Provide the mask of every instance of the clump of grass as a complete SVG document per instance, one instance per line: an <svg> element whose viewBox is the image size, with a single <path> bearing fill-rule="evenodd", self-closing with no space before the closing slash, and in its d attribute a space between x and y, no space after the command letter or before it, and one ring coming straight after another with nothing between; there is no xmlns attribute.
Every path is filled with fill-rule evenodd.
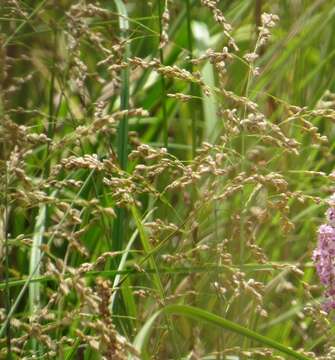
<svg viewBox="0 0 335 360"><path fill-rule="evenodd" d="M310 1L297 5L270 4L208 0L179 2L159 0L141 4L132 0L95 3L63 1L55 6L42 2L5 1L1 14L0 103L2 151L0 155L1 197L0 215L1 291L4 295L1 303L0 353L2 358L117 359L185 358L248 359L331 359L334 353L331 315L322 308L321 288L315 280L311 255L314 244L312 235L321 219L327 196L334 192L333 158L332 154L334 99L327 70L332 60L332 10L329 4ZM319 50L319 44L324 36L328 39Z"/></svg>

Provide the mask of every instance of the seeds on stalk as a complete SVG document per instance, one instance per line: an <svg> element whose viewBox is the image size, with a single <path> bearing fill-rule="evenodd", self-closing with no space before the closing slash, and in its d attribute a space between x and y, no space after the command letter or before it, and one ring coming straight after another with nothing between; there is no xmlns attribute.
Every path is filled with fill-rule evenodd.
<svg viewBox="0 0 335 360"><path fill-rule="evenodd" d="M228 45L232 47L234 51L238 51L239 49L235 41L231 35L230 33L232 29L232 27L227 21L222 11L219 9L218 4L219 0L201 0L202 5L208 8L212 11L215 21L219 23L223 28L224 33L228 39Z"/></svg>
<svg viewBox="0 0 335 360"><path fill-rule="evenodd" d="M192 96L190 95L188 95L180 93L176 93L172 94L171 93L167 94L168 97L177 99L183 102L187 102L191 100L192 100Z"/></svg>
<svg viewBox="0 0 335 360"><path fill-rule="evenodd" d="M170 14L168 6L168 0L165 0L164 10L161 16L161 32L159 48L161 49L163 48L167 45L169 41L168 32L170 20ZM158 0L160 1L162 0Z"/></svg>

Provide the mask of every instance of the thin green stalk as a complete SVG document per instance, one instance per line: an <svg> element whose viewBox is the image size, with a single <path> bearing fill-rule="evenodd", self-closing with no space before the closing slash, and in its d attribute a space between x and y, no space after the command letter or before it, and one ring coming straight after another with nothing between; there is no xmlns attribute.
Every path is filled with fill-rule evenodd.
<svg viewBox="0 0 335 360"><path fill-rule="evenodd" d="M133 244L137 237L139 232L138 227L134 232L128 243L126 248L123 254L120 262L118 268L118 273L115 277L113 284L113 287L115 290L112 295L110 300L109 309L111 313L113 312L113 308L117 292L118 285L120 282L121 275L126 265L127 258L130 253L130 250ZM155 208L154 208L144 217L142 221L145 222L155 210Z"/></svg>
<svg viewBox="0 0 335 360"><path fill-rule="evenodd" d="M39 276L40 274L40 268L41 258L42 254L41 247L43 240L43 235L45 231L46 211L46 205L42 204L39 209L34 230L34 235L32 241L30 256L29 274ZM40 285L39 283L29 283L29 302L30 314L33 315L40 307L41 296ZM31 344L33 350L37 350L37 344L36 339L33 338Z"/></svg>
<svg viewBox="0 0 335 360"><path fill-rule="evenodd" d="M217 272L218 274L228 270L237 269L237 266L227 266L220 264L206 264L206 266L179 267L167 268L163 267L158 269L159 273L164 274L176 274L187 275L193 272L201 273L204 272ZM127 276L134 275L138 276L145 275L148 273L155 273L154 269L140 267L145 271L141 272L137 269L115 270L89 271L85 273L85 277L95 277L99 276L106 277L114 277L118 275L123 275ZM274 271L278 265L285 265L282 263L274 263L273 265L269 264L262 265L258 264L245 264L241 270L238 265L238 270L253 271L257 272L264 271ZM42 275L32 277L30 281L31 283L38 282L44 283L50 281L57 281L56 277L50 276ZM27 279L28 278L18 279L13 279L9 278L7 287L14 287L24 285ZM116 290L123 284L122 279L113 286ZM6 281L0 283L0 290L6 289ZM66 278L71 275L64 272L64 277ZM315 266L311 264L307 267L311 268ZM153 254L155 249L152 250L151 255ZM126 253L129 250L125 250Z"/></svg>
<svg viewBox="0 0 335 360"><path fill-rule="evenodd" d="M8 194L9 180L8 176L7 153L7 147L5 142L3 142L1 147L2 153L0 157L4 167L4 183L0 184L0 188L4 196L3 200L3 204L0 204L0 216L2 216L2 233L0 233L0 239L4 244L4 258L5 256L4 265L4 275L5 279L4 284L4 296L5 310L7 317L9 313L11 305L11 297L10 288L9 269L10 265L9 258L9 248L8 229L9 213ZM6 339L7 357L8 360L11 360L11 326L9 321L5 328ZM2 96L2 84L0 81L0 117L3 118L4 106ZM0 42L2 39L0 37Z"/></svg>
<svg viewBox="0 0 335 360"><path fill-rule="evenodd" d="M39 209L34 230L34 233L30 255L29 273L38 276L40 275L40 265L42 253L41 248L44 234L48 220L48 204L41 204ZM48 124L47 135L49 139L53 139L54 135L55 122L54 113L55 74L55 69L57 45L56 31L54 34L53 59L49 91L49 103ZM39 283L33 283L29 285L29 305L31 316L41 307L41 291ZM43 178L49 178L51 162L50 151L50 144L48 143L45 156L46 162L43 173ZM37 341L33 337L31 344L33 351L37 351ZM50 196L50 191L47 192ZM55 195L56 191L52 194Z"/></svg>
<svg viewBox="0 0 335 360"><path fill-rule="evenodd" d="M161 76L162 98L163 123L163 131L164 145L166 149L168 146L168 125L167 116L166 95L166 89L165 78L163 74ZM159 30L160 34L159 41L161 41L163 28L162 30L162 11L161 0L158 0L158 12L159 26ZM160 61L163 66L164 64L164 59L163 48L161 48L159 43L159 51Z"/></svg>
<svg viewBox="0 0 335 360"><path fill-rule="evenodd" d="M4 208L4 216L3 225L4 229L5 251L5 304L6 314L8 317L9 311L10 313L11 299L9 281L9 250L8 233L7 229L9 212L8 211L8 181L7 164L5 164L5 186L4 193L5 191ZM10 322L7 323L6 330L6 337L7 355L7 359L10 360L12 359L11 352L11 331ZM4 153L5 155L5 150Z"/></svg>
<svg viewBox="0 0 335 360"><path fill-rule="evenodd" d="M196 114L196 112L193 107L194 107L195 103L194 99L196 95L195 92L195 87L193 82L191 82L190 89L190 93L192 97L192 100L190 100L189 104L191 120L192 142L192 158L194 159L196 155L197 141ZM193 59L193 40L191 22L191 11L192 7L190 1L191 0L186 0L187 27L187 40L189 56L189 64L188 69L190 73L193 73L193 64L191 60ZM196 298L197 300L195 282L196 280L195 273L192 273L190 277L191 288L194 292L190 300L191 305L196 305ZM196 227L192 232L192 249L194 250L198 243L198 228ZM196 185L192 185L192 196L193 202L190 211L194 211L194 204L197 198L197 192ZM191 350L195 348L196 344L196 334L197 333L193 332L193 338L191 345ZM195 258L198 263L199 259L196 252Z"/></svg>
<svg viewBox="0 0 335 360"><path fill-rule="evenodd" d="M118 146L117 146L120 165L123 170L127 170L128 148L128 115L126 114L122 119L119 124L117 138L118 136ZM128 35L129 25L127 17L127 11L125 6L122 0L114 0L116 5L117 10L120 14L119 19L120 33L121 37L121 41L125 43L125 47L123 57L123 61L127 63L130 56L130 47L127 40ZM129 70L126 66L121 73L121 84L120 107L121 110L129 110Z"/></svg>
<svg viewBox="0 0 335 360"><path fill-rule="evenodd" d="M126 113L119 123L117 135L117 149L120 166L122 170L127 170L128 150L128 116ZM123 61L127 63L130 56L130 47L128 43L128 34L129 26L127 10L122 0L114 0L119 16L119 23L121 36L121 40L126 43L123 56ZM113 230L113 237L112 242L113 250L116 251L121 250L124 240L126 232L126 210L123 208L116 208L116 218ZM121 110L129 110L129 70L127 66L122 70L121 77L121 84L120 107Z"/></svg>
<svg viewBox="0 0 335 360"><path fill-rule="evenodd" d="M243 264L244 260L245 246L245 212L242 212L240 219L240 264ZM241 172L245 172L246 168L246 134L244 128L241 131ZM245 91L245 97L248 98L252 79L252 68L255 64L250 64L247 76ZM243 186L241 193L241 209L244 209L244 203L245 189ZM247 114L247 105L245 105L243 111L243 118L246 118ZM259 39L259 35L255 45L254 51L256 52L258 47Z"/></svg>
<svg viewBox="0 0 335 360"><path fill-rule="evenodd" d="M190 59L189 65L189 69L188 69L190 73L193 73L193 64L191 61L193 57L193 40L191 24L191 15L192 5L190 1L191 0L186 0L187 27L188 43L189 61ZM192 126L192 157L194 158L196 155L197 140L196 117L196 113L193 108L194 103L195 91L195 86L193 82L192 81L190 91L192 98L190 102L190 111Z"/></svg>
<svg viewBox="0 0 335 360"><path fill-rule="evenodd" d="M176 33L180 27L184 20L186 15L186 7L183 7L181 11L178 15L176 19L171 25L169 31L169 37L173 37ZM135 84L132 93L133 96L137 94L137 92L144 88L143 87L148 78L150 73L151 73L151 69L145 69L142 74L141 76ZM157 48L155 51L154 49L152 56L156 57L159 51ZM197 0L191 0L191 5L195 4Z"/></svg>
<svg viewBox="0 0 335 360"><path fill-rule="evenodd" d="M154 270L153 275L153 282L159 295L160 295L162 303L165 305L166 300L165 297L164 289L158 267L153 255L153 250L146 232L139 214L137 208L133 206L131 210L138 230L142 245L146 255L149 256L148 259L149 267ZM176 332L174 324L168 317L166 320L169 332L172 338L176 353L180 357L179 350L177 345ZM145 359L147 355L143 354L143 359Z"/></svg>
<svg viewBox="0 0 335 360"><path fill-rule="evenodd" d="M53 59L51 71L51 75L49 93L49 104L48 123L48 127L47 134L48 138L52 139L54 135L55 124L54 113L54 104L55 82L56 59L57 43L57 36L55 31L54 35L53 54ZM44 177L48 177L50 172L50 165L51 163L49 155L50 155L50 145L48 142L47 149L47 161L45 169Z"/></svg>
<svg viewBox="0 0 335 360"><path fill-rule="evenodd" d="M256 0L255 3L254 13L255 21L255 30L258 38L259 34L259 29L261 25L262 5L263 0ZM244 223L245 219L244 215L247 213L248 205L257 194L260 188L256 187L247 201L243 210L241 218L243 228L241 234L241 238L244 244L245 236L244 229ZM251 307L249 322L249 326L251 327L256 324L258 318L256 315L255 306L256 306L254 302L250 302L248 306L252 306ZM246 348L252 346L252 339L246 337L243 342L243 347ZM246 96L248 96L249 87L250 83L249 78L250 80L250 69L249 71L249 76L246 91ZM259 49L259 55L261 56L264 51L263 47ZM245 139L242 146L245 147ZM245 155L245 149L243 149L243 155ZM243 251L244 253L244 246L243 244ZM242 254L242 261L243 259L243 253Z"/></svg>

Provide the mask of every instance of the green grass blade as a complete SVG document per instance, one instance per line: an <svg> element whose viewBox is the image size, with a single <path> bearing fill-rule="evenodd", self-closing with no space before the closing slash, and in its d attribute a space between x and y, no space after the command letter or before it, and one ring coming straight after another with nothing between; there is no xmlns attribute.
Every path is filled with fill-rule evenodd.
<svg viewBox="0 0 335 360"><path fill-rule="evenodd" d="M126 170L128 161L128 115L125 114L118 125L117 136L117 147L119 162L121 169ZM126 7L122 0L114 0L119 16L119 23L121 35L121 40L126 42L123 57L123 61L127 63L130 56L130 47L128 43L128 32L129 28L128 15ZM124 242L126 221L126 210L123 208L116 208L116 218L113 230L113 250L117 251L122 249L122 243ZM121 87L120 110L129 110L129 70L126 66L121 73Z"/></svg>
<svg viewBox="0 0 335 360"><path fill-rule="evenodd" d="M118 126L118 153L120 165L123 170L126 170L127 166L128 152L128 116L124 115L120 122ZM127 40L128 34L129 26L127 10L122 0L114 0L117 10L119 14L119 23L121 36L121 40L125 42L125 47L123 57L123 61L127 63L130 56L130 47ZM128 110L129 106L129 70L127 66L121 71L121 89L120 106L120 110Z"/></svg>
<svg viewBox="0 0 335 360"><path fill-rule="evenodd" d="M9 275L10 263L10 251L8 235L8 221L9 216L8 193L8 169L6 164L5 168L4 185L4 202L3 207L0 208L0 240L4 245L4 254L5 258L4 265L4 273L5 279L4 283L5 295L5 307L6 315L10 314L11 299ZM11 336L11 325L9 322L5 328L7 353L11 354L12 341ZM6 147L3 143L2 149L4 154L6 151ZM2 103L0 100L0 111L2 114ZM9 354L9 359L11 358Z"/></svg>
<svg viewBox="0 0 335 360"><path fill-rule="evenodd" d="M147 255L151 254L152 250L149 239L147 235L140 216L136 207L132 207L131 211L135 221L140 237L142 245L144 250ZM162 298L164 294L163 286L161 282L159 274L157 265L155 261L151 255L148 259L150 269L154 269L155 273L153 277L153 279L155 286L159 293Z"/></svg>
<svg viewBox="0 0 335 360"><path fill-rule="evenodd" d="M202 100L203 104L204 114L205 132L204 136L207 141L214 141L216 136L214 135L220 132L219 131L215 131L219 122L217 115L217 106L215 102L215 97L209 97L204 95ZM213 66L210 62L206 63L201 72L202 77L207 85L212 88L215 86L214 71Z"/></svg>
<svg viewBox="0 0 335 360"><path fill-rule="evenodd" d="M190 0L186 1L187 24L188 51L190 60L192 60L193 56L193 41L192 26L191 15L192 5ZM197 140L196 113L193 108L194 103L194 99L190 101L190 107L192 135L192 157L194 158L196 155ZM196 95L195 90L195 84L191 82L190 89L190 93L193 98ZM189 70L192 74L193 72L193 65L191 61L190 62L188 71Z"/></svg>
<svg viewBox="0 0 335 360"><path fill-rule="evenodd" d="M43 236L45 229L47 209L47 205L44 204L40 206L36 221L32 243L30 258L29 273L32 276L37 275L35 276L40 276L40 270L42 254L41 246L43 241ZM32 317L41 306L40 302L41 300L41 288L39 282L29 283L29 303L30 313ZM32 349L36 351L37 347L36 339L32 338Z"/></svg>
<svg viewBox="0 0 335 360"><path fill-rule="evenodd" d="M111 300L109 307L110 312L112 313L116 295L117 293L117 289L118 285L120 282L121 275L123 270L124 270L129 253L132 246L138 235L138 229L136 229L130 239L122 256L117 270L119 273L115 278L113 283L113 287L115 290L112 295ZM154 208L144 217L143 221L145 222L151 215L155 210L155 208Z"/></svg>
<svg viewBox="0 0 335 360"><path fill-rule="evenodd" d="M168 305L152 315L139 332L134 341L134 345L137 350L142 353L146 348L155 321L160 314L171 315L178 315L187 317L199 321L218 326L226 330L234 332L242 336L247 337L273 349L277 350L298 360L311 360L310 358L299 353L285 346L270 338L264 336L258 333L248 329L238 324L199 308L183 305Z"/></svg>
<svg viewBox="0 0 335 360"><path fill-rule="evenodd" d="M32 243L30 258L29 274L32 276L40 276L40 265L42 254L41 246L43 240L43 236L45 229L46 212L47 212L45 203L40 206L36 221ZM40 285L37 281L36 283L29 283L29 301L30 313L33 315L40 306Z"/></svg>
<svg viewBox="0 0 335 360"><path fill-rule="evenodd" d="M138 230L143 248L148 258L149 267L153 270L153 282L156 289L160 297L163 304L165 303L165 299L164 288L162 283L160 274L159 269L155 261L154 256L154 252L152 248L139 214L137 208L133 206L131 210ZM173 345L177 354L179 353L177 345L176 333L173 322L168 318L166 319L169 331L173 341ZM145 354L142 355L146 358Z"/></svg>
<svg viewBox="0 0 335 360"><path fill-rule="evenodd" d="M187 275L193 273L215 272L222 273L232 268L238 269L234 266L230 267L223 265L214 265L206 264L206 266L178 267L169 268L163 267L159 267L158 270L160 274L176 274ZM148 273L154 273L155 269L143 268L144 272L140 272L136 269L110 270L94 271L90 271L84 274L87 278L100 276L107 277L114 277L118 275L123 275L127 276L134 275L144 275ZM268 264L243 264L242 270L254 271L255 272L275 270L274 266L280 263L275 263L274 265ZM56 281L56 278L50 276L43 275L39 276L35 276L31 278L30 283L39 282L43 283L49 281ZM27 279L8 279L7 287L15 287L24 285ZM0 290L4 290L6 287L6 281L0 282ZM155 249L148 255L148 259L151 254L155 253ZM308 267L313 267L313 265L309 263ZM116 284L119 286L122 280Z"/></svg>

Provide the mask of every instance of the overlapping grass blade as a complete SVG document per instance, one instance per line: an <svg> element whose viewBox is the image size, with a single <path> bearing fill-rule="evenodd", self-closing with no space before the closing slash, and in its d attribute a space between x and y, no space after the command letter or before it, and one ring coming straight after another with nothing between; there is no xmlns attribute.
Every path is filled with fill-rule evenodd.
<svg viewBox="0 0 335 360"><path fill-rule="evenodd" d="M141 353L146 350L146 347L155 322L161 314L183 316L194 320L203 322L221 327L223 329L234 332L242 336L247 337L269 347L279 351L295 359L302 360L311 360L310 358L299 353L271 339L244 327L238 324L216 315L202 309L185 305L168 305L155 313L150 317L141 329L134 341L135 348Z"/></svg>

